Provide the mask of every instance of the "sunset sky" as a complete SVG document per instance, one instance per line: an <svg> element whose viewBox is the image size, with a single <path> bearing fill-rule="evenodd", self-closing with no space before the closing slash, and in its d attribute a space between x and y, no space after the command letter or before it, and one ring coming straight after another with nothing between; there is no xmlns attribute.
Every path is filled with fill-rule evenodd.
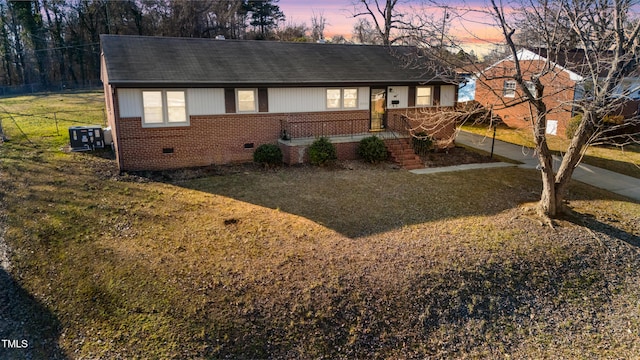
<svg viewBox="0 0 640 360"><path fill-rule="evenodd" d="M327 25L325 29L325 36L330 37L340 35L350 38L356 20L352 15L355 10L351 0L332 0L316 1L294 0L280 0L278 4L285 15L288 22L298 24L304 23L310 27L313 13L322 14L327 21ZM467 48L472 49L478 53L484 52L500 39L500 34L495 27L490 25L493 21L481 13L487 9L485 0L460 0L456 1L448 1L446 5L451 8L450 12L463 8L473 10L464 12L463 19L456 17L451 18L452 32L455 36L465 43ZM407 8L409 13L416 12L431 14L441 20L443 8L431 5L425 7L422 1L403 1L402 6Z"/></svg>

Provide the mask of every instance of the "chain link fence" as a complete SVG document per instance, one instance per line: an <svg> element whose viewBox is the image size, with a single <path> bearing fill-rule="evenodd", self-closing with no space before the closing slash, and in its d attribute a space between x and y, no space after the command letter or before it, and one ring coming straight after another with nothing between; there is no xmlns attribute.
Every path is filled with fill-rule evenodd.
<svg viewBox="0 0 640 360"><path fill-rule="evenodd" d="M98 79L89 80L79 83L71 81L66 81L53 84L49 84L45 85L40 83L29 84L13 86L0 86L0 97L8 97L20 95L48 92L57 92L69 90L93 90L102 88L102 81Z"/></svg>

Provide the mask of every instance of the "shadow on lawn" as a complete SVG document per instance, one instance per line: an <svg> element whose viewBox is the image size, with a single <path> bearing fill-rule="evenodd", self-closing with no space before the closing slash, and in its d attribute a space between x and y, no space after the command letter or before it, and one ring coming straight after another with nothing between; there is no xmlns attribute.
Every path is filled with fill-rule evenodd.
<svg viewBox="0 0 640 360"><path fill-rule="evenodd" d="M268 171L251 169L221 176L208 176L189 180L161 179L175 185L222 196L304 217L352 238L385 232L405 226L427 222L471 216L492 215L514 207L521 203L534 201L538 195L530 191L537 186L538 179L523 179L521 169L499 169L500 175L495 175L495 170L486 170L428 175L417 175L404 171L372 166L371 168L351 170L307 167L295 167Z"/></svg>
<svg viewBox="0 0 640 360"><path fill-rule="evenodd" d="M222 196L304 217L352 238L385 232L405 226L434 221L472 216L490 216L539 199L540 184L539 175L515 168L491 169L423 175L418 175L407 172L372 166L371 168L350 170L307 167L278 169L270 171L247 167L233 173L226 172L218 176L208 174L201 177L179 179L176 174L163 174L161 178L156 175L152 178L179 186ZM578 197L589 196L589 191L580 191Z"/></svg>
<svg viewBox="0 0 640 360"><path fill-rule="evenodd" d="M585 214L576 214L576 217L569 217L568 220L577 225L582 226L596 232L603 233L640 249L640 237L598 220L593 215Z"/></svg>
<svg viewBox="0 0 640 360"><path fill-rule="evenodd" d="M17 283L4 269L0 268L0 358L5 359L63 359L67 358L59 347L58 342L61 326L56 316Z"/></svg>

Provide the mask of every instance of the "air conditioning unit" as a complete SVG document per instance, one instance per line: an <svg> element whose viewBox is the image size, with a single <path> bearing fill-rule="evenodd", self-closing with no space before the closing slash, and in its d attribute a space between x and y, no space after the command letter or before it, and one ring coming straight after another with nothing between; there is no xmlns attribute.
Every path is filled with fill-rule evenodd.
<svg viewBox="0 0 640 360"><path fill-rule="evenodd" d="M74 126L69 128L69 136L71 148L72 151L89 151L104 148L105 146L105 140L103 130L101 126Z"/></svg>

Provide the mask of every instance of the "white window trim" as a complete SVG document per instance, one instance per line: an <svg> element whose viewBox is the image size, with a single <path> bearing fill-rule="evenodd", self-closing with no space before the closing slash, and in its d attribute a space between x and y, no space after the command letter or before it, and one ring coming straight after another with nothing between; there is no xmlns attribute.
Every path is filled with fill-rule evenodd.
<svg viewBox="0 0 640 360"><path fill-rule="evenodd" d="M326 88L324 94L325 92L325 108L332 111L339 110L359 110L360 90L358 87L346 87L344 88ZM329 100L327 95L329 90L340 90L339 101L339 107L329 107ZM345 104L345 98L344 96L345 90L355 90L356 96L354 100L354 106L346 107Z"/></svg>
<svg viewBox="0 0 640 360"><path fill-rule="evenodd" d="M257 88L236 88L235 90L236 106L236 112L239 113L257 113L258 111L258 93ZM240 105L239 92L241 92L242 91L252 91L253 93L254 103L253 110L243 110L245 111L240 110Z"/></svg>
<svg viewBox="0 0 640 360"><path fill-rule="evenodd" d="M503 97L510 98L515 98L516 88L517 88L517 84L515 80L505 80L503 86Z"/></svg>
<svg viewBox="0 0 640 360"><path fill-rule="evenodd" d="M143 128L174 127L189 126L190 124L190 119L188 109L187 93L186 89L145 89L140 92L141 105L142 107L141 122ZM162 110L162 122L154 123L148 123L145 121L144 100L144 92L161 92ZM184 95L185 121L181 122L169 122L167 95L168 90L170 92L182 92Z"/></svg>
<svg viewBox="0 0 640 360"><path fill-rule="evenodd" d="M434 103L434 86L416 86L415 97L415 106L418 107L432 107ZM428 104L419 104L418 98L422 98L418 95L418 89L422 89L425 88L429 88L430 92Z"/></svg>

